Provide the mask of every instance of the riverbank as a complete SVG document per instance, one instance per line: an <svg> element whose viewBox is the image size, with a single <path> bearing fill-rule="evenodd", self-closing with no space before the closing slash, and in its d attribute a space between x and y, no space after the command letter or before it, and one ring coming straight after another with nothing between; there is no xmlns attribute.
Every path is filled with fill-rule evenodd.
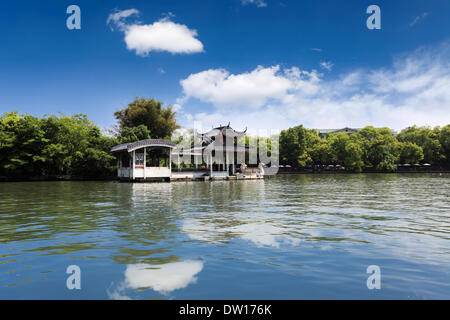
<svg viewBox="0 0 450 320"><path fill-rule="evenodd" d="M371 170L366 170L359 173L351 172L343 170L324 170L318 171L296 170L283 170L281 168L277 175L321 175L325 174L328 175L369 174L450 174L450 169L434 170L400 170L392 172L386 172ZM30 177L26 178L16 177L10 177L0 176L0 182L28 182L51 181L121 181L116 177L107 177L103 178L97 177L79 177L63 176L41 177ZM205 181L228 180L243 180L238 178L234 178L230 179L173 179L172 182L179 181ZM144 181L135 181L138 182L146 182ZM253 178L248 180L254 180Z"/></svg>
<svg viewBox="0 0 450 320"><path fill-rule="evenodd" d="M450 170L431 170L427 171L396 171L392 172L374 171L363 171L359 173L344 171L322 171L314 172L298 171L282 172L278 172L278 175L297 175L302 174L306 175L325 174L340 174L338 175L344 174L342 175L349 174L450 174Z"/></svg>
<svg viewBox="0 0 450 320"><path fill-rule="evenodd" d="M96 177L83 177L61 176L49 176L27 177L12 177L0 176L0 183L3 182L28 182L51 181L113 181L118 179L115 177L108 177L104 178Z"/></svg>
<svg viewBox="0 0 450 320"><path fill-rule="evenodd" d="M289 167L291 168L280 167L277 174L354 174L358 172L344 170L345 168L338 166L316 166L312 167ZM442 166L423 166L415 165L413 166L398 166L397 170L391 171L378 170L371 168L363 168L360 173L423 173L450 173L450 167Z"/></svg>

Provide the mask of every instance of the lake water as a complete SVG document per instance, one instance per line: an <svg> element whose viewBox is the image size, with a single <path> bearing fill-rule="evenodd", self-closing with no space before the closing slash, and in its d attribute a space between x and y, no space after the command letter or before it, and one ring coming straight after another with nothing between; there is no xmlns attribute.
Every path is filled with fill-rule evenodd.
<svg viewBox="0 0 450 320"><path fill-rule="evenodd" d="M435 174L371 174L367 175L311 175L279 176L256 181L190 182L165 183L55 182L0 183L0 299L298 299L450 299L450 176ZM76 264L81 270L81 290L68 290L66 268ZM367 288L367 266L378 265L381 272L381 290Z"/></svg>

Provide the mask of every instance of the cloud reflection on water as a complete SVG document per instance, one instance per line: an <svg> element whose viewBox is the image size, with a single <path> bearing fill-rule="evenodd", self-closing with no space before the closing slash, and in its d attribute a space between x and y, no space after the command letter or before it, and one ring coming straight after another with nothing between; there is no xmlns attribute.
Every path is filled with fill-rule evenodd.
<svg viewBox="0 0 450 320"><path fill-rule="evenodd" d="M161 294L166 295L175 290L186 288L190 284L195 283L197 279L196 275L203 270L203 261L197 260L186 260L186 261L170 263L160 265L140 264L135 264L127 265L124 275L125 279L112 291L107 291L109 298L119 300L132 299L125 294L128 289L145 289L150 288Z"/></svg>
<svg viewBox="0 0 450 320"><path fill-rule="evenodd" d="M192 239L210 242L218 242L224 240L229 240L232 238L238 238L250 241L255 245L259 247L269 246L272 247L279 248L282 243L287 243L294 246L298 245L300 242L300 238L295 238L287 234L289 230L285 227L278 226L269 222L263 221L244 223L233 226L228 226L221 224L215 224L211 222L200 221L193 219L187 219L183 222L182 231L188 235Z"/></svg>

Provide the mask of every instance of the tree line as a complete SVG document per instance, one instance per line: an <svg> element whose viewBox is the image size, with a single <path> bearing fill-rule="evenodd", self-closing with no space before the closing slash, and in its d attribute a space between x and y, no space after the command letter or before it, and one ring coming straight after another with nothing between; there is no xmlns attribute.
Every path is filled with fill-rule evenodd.
<svg viewBox="0 0 450 320"><path fill-rule="evenodd" d="M65 176L85 178L107 178L115 176L117 161L109 150L116 145L150 138L159 139L171 139L176 129L180 128L175 119L176 114L170 106L164 107L162 102L145 98L137 98L125 108L113 113L118 122L114 129L104 132L84 115L78 114L71 116L66 115L37 117L27 114L21 115L16 111L3 114L0 118L0 176L12 177L44 177ZM426 163L443 167L450 167L450 125L432 128L415 126L405 129L395 136L389 128L366 127L353 134L334 133L325 138L321 138L317 130L307 129L300 125L281 132L279 139L279 155L281 164L288 164L295 167L305 167L311 165L340 165L348 171L357 172L368 169L388 172L395 171L398 164L406 164ZM262 138L252 137L245 137L245 143L249 144L252 139L257 139L259 148L271 149L271 143Z"/></svg>
<svg viewBox="0 0 450 320"><path fill-rule="evenodd" d="M27 114L21 115L16 111L3 114L0 118L0 176L15 178L68 176L74 178L106 178L115 176L116 168L116 158L110 154L110 150L114 145L152 138L169 138L179 126L175 120L175 114L170 106L164 108L162 103L153 99L137 98L125 108L114 113L119 125L105 133L84 115L78 114L71 116L66 115L37 117Z"/></svg>
<svg viewBox="0 0 450 320"><path fill-rule="evenodd" d="M450 168L450 125L434 128L413 126L405 129L396 135L388 128L376 128L372 126L368 126L353 134L341 133L334 133L322 138L317 130L306 129L301 125L281 131L279 143L280 163L303 167L310 165L341 165L346 171L359 172L366 170L373 170L385 172L395 172L398 164L426 164Z"/></svg>

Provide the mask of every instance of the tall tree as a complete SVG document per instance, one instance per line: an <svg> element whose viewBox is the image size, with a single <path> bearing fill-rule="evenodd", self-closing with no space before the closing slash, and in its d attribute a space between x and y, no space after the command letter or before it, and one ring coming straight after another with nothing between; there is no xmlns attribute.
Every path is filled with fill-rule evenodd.
<svg viewBox="0 0 450 320"><path fill-rule="evenodd" d="M126 128L138 127L138 126L142 125L146 126L149 131L152 138L170 138L173 132L180 127L176 122L175 118L176 112L174 112L171 106L164 108L162 102L142 97L143 98L137 98L124 109L116 112L114 114L119 123L121 133Z"/></svg>
<svg viewBox="0 0 450 320"><path fill-rule="evenodd" d="M45 157L43 157L42 150L48 142L42 129L40 119L29 115L19 116L17 112L4 114L0 121L0 137L2 141L0 143L0 162L1 166L6 173L13 173L13 175L23 175L21 174L34 175L39 174L40 169L45 161Z"/></svg>
<svg viewBox="0 0 450 320"><path fill-rule="evenodd" d="M307 153L307 142L308 130L301 125L285 130L283 130L280 135L280 157L281 163L285 164L305 166L310 160L310 159Z"/></svg>
<svg viewBox="0 0 450 320"><path fill-rule="evenodd" d="M415 164L420 163L424 158L423 148L414 143L408 142L404 142L406 143L402 143L401 147L400 156L400 160L402 163Z"/></svg>
<svg viewBox="0 0 450 320"><path fill-rule="evenodd" d="M375 128L372 126L367 126L358 132L356 135L360 138L364 152L363 159L366 165L367 166L376 168L380 170L384 170L389 169L390 172L398 158L399 150L399 144L389 128Z"/></svg>
<svg viewBox="0 0 450 320"><path fill-rule="evenodd" d="M120 143L126 143L133 142L141 140L149 139L151 138L149 129L144 125L140 125L136 127L124 127L118 137L117 137Z"/></svg>
<svg viewBox="0 0 450 320"><path fill-rule="evenodd" d="M330 135L327 142L328 142L332 156L333 162L344 166L346 170L350 171L361 172L363 167L364 163L362 159L363 155L363 149L361 141L357 135L349 135L345 133L335 133Z"/></svg>
<svg viewBox="0 0 450 320"><path fill-rule="evenodd" d="M441 128L439 135L439 140L441 144L442 148L445 162L446 166L450 167L450 125L447 125Z"/></svg>
<svg viewBox="0 0 450 320"><path fill-rule="evenodd" d="M397 137L400 142L408 142L413 143L417 145L422 148L424 157L424 161L428 163L435 164L439 163L445 158L442 154L442 148L441 143L439 138L440 134L440 128L438 127L432 129L428 127L421 127L413 126L408 128L401 131Z"/></svg>

